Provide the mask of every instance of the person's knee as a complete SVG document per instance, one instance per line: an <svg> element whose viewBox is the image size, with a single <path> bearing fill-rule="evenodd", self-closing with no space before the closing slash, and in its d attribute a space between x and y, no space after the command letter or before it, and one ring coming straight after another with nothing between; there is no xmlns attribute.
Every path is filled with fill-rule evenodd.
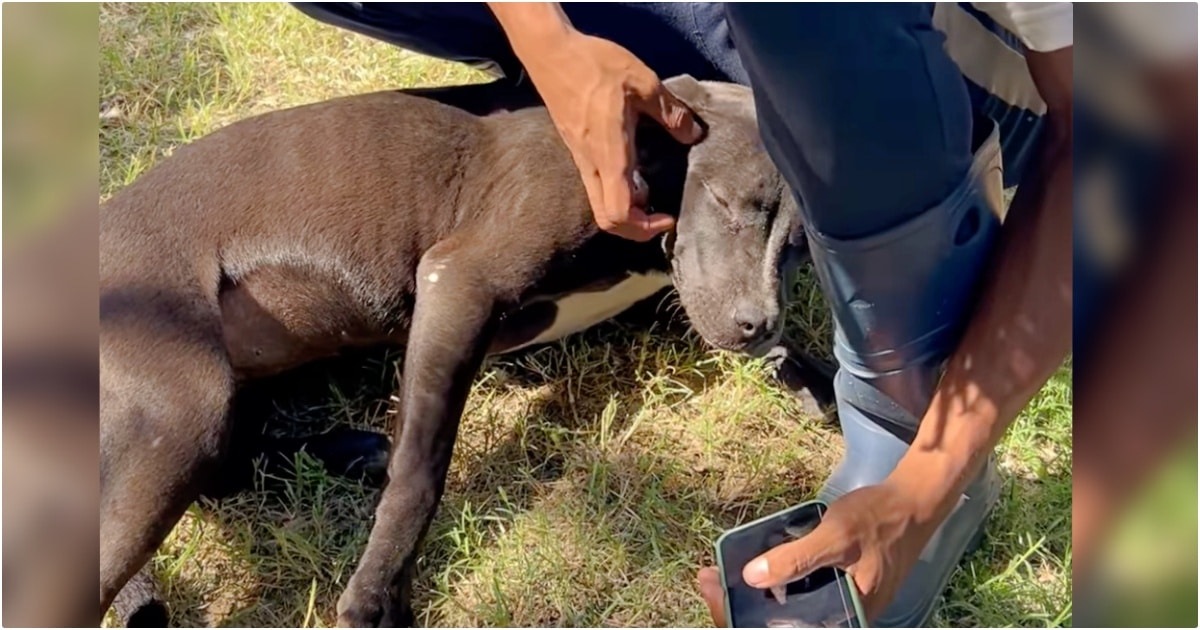
<svg viewBox="0 0 1200 630"><path fill-rule="evenodd" d="M869 9L854 10L819 4L729 6L728 12L735 39L759 101L762 129L781 169L800 194L816 229L840 237L860 236L898 223L937 203L958 185L970 165L971 107L961 74L942 48L942 36L932 29L927 9L919 5L874 5Z"/></svg>

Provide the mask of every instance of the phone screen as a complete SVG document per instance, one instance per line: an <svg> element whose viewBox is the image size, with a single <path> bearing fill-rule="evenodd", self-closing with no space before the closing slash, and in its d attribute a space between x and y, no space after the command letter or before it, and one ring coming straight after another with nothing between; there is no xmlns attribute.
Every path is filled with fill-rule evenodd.
<svg viewBox="0 0 1200 630"><path fill-rule="evenodd" d="M721 541L718 551L722 559L731 627L861 628L849 589L854 588L842 571L832 568L819 569L808 577L788 584L784 601L780 603L772 591L749 586L742 580L742 569L750 561L772 548L801 537L812 531L820 521L825 510L822 504L806 504L770 517L762 522L728 533Z"/></svg>

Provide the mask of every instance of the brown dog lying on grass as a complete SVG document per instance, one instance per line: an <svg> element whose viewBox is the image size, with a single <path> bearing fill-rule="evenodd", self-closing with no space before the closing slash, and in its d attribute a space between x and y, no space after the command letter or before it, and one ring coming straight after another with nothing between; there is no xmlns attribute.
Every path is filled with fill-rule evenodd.
<svg viewBox="0 0 1200 630"><path fill-rule="evenodd" d="M706 138L693 147L680 146L652 124L639 129L639 167L649 205L677 216L677 229L660 242L638 243L598 231L572 160L545 112L529 95L496 85L362 95L281 111L238 122L182 148L100 207L100 404L101 408L100 615L78 623L97 624L124 586L140 571L193 500L212 489L239 443L238 427L252 421L235 401L245 385L350 349L386 344L404 347L403 376L384 488L367 548L337 607L339 626L411 625L409 588L419 547L440 500L460 418L471 385L485 357L549 342L596 325L673 286L695 330L714 347L757 355L779 352L785 288L781 272L798 247L799 219L792 197L759 141L751 93L745 87L698 82L684 75L665 82L707 125ZM827 374L805 356L791 355L785 372L828 391ZM327 436L311 442L327 462L365 461ZM383 451L387 440L350 436L369 455ZM134 586L150 594L132 600L153 600L152 585L142 575Z"/></svg>

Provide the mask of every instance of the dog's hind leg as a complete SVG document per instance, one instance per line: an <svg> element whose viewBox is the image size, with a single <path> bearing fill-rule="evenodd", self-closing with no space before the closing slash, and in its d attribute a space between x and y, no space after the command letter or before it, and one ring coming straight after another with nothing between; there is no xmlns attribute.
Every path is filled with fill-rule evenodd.
<svg viewBox="0 0 1200 630"><path fill-rule="evenodd" d="M803 350L797 344L785 338L765 356L767 360L773 367L775 378L781 386L799 399L802 403L806 414L811 418L828 422L833 420L832 413L835 400L833 382L834 368Z"/></svg>
<svg viewBox="0 0 1200 630"><path fill-rule="evenodd" d="M144 566L198 494L224 451L229 433L228 409L234 381L218 334L201 336L193 329L186 333L166 330L164 325L132 326L122 321L101 332L101 394L100 617L106 612L123 586Z"/></svg>
<svg viewBox="0 0 1200 630"><path fill-rule="evenodd" d="M279 402L285 401L308 382L286 374L276 378L275 384L284 383L285 387L261 389L262 382L240 386L232 402L230 444L218 473L209 478L201 492L204 498L221 499L249 489L272 490L277 489L276 481L292 474L298 457L302 452L323 466L326 472L377 487L384 483L390 446L388 436L380 432L338 426L319 434L299 435L277 435L266 430L268 421L276 411Z"/></svg>

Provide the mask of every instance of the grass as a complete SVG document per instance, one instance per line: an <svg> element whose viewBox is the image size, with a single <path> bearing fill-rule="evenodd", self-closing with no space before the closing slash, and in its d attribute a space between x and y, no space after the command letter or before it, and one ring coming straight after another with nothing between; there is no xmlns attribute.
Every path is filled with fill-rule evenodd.
<svg viewBox="0 0 1200 630"><path fill-rule="evenodd" d="M428 537L415 588L419 624L449 626L707 626L710 622L694 587L695 569L711 561L711 543L722 530L811 497L842 452L837 430L802 415L799 404L773 385L763 364L707 350L692 337L613 324L552 346L493 362L479 377L468 405L443 504ZM105 4L100 11L101 197L117 191L178 146L244 116L341 95L390 88L483 80L469 68L432 60L314 22L285 4ZM365 543L376 493L325 472L303 457L280 484L192 508L152 563L166 587L175 625L318 627L334 624L336 601ZM999 449L1007 486L984 546L957 573L934 622L946 626L1041 626L1070 624L1070 365L1065 366L1035 399ZM282 403L272 422L277 430L320 430L340 423L385 429L396 356L387 354L330 373L327 386ZM792 310L791 325L816 350L828 351L828 312L808 277Z"/></svg>

